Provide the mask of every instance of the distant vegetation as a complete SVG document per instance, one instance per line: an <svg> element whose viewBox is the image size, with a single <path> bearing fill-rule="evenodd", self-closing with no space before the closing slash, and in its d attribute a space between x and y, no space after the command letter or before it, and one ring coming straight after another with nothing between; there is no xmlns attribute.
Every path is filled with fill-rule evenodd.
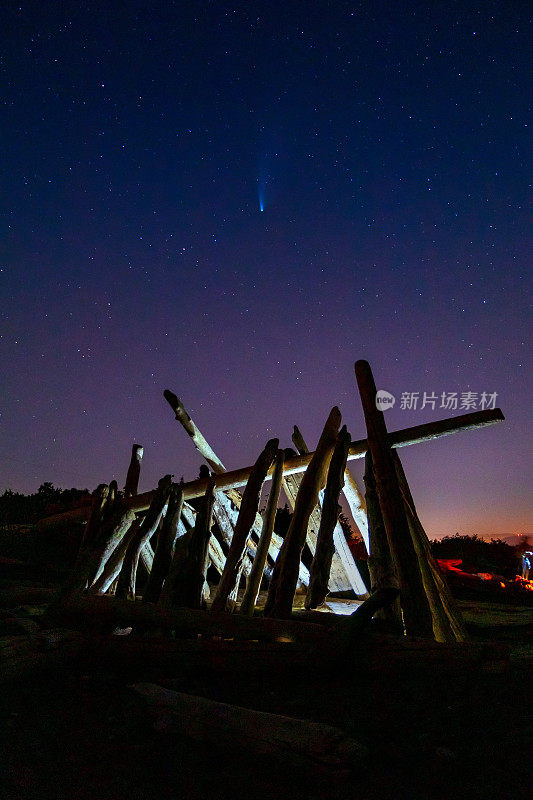
<svg viewBox="0 0 533 800"><path fill-rule="evenodd" d="M82 490L74 488L64 490L53 486L51 482L46 482L41 485L36 493L25 495L7 489L0 497L0 527L15 524L33 524L47 514L58 513L74 505L80 504L84 501L90 502L90 494L86 488Z"/></svg>
<svg viewBox="0 0 533 800"><path fill-rule="evenodd" d="M516 571L517 555L514 548L501 539L484 540L475 535L455 535L432 541L431 546L433 553L437 559L461 559L463 570L474 572L491 572L504 575L513 575ZM32 525L44 516L60 512L70 507L90 503L90 492L86 489L63 489L54 487L52 483L46 482L41 485L36 493L25 495L7 489L0 497L0 528L12 525ZM339 520L355 558L365 559L366 555L363 540L354 529L345 515L341 514ZM290 508L286 505L278 510L276 518L276 530L279 535L284 536L289 526L292 515Z"/></svg>
<svg viewBox="0 0 533 800"><path fill-rule="evenodd" d="M461 559L462 563L461 568L468 572L483 572L500 574L504 576L512 577L517 572L517 555L514 547L499 539L484 540L475 535L461 535L457 533L453 536L446 537L441 540L431 541L432 552L437 559Z"/></svg>

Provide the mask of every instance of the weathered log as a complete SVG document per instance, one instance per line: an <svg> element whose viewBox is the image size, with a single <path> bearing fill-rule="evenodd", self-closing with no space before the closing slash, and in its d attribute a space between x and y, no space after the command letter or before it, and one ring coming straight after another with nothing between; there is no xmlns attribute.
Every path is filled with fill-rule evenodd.
<svg viewBox="0 0 533 800"><path fill-rule="evenodd" d="M328 584L330 591L344 591L351 588L357 596L364 598L368 597L368 592L348 545L343 530L338 522L334 528L333 537L334 551ZM312 512L308 529L308 542L313 556L316 549L316 540L321 522L321 512L323 500L321 491L319 497L318 507ZM294 425L293 441L300 454L309 452L307 445L297 426ZM295 475L287 478L287 488L291 489L291 483L299 487L301 480L301 476ZM345 469L345 480L354 482L349 472ZM341 574L346 577L348 586L341 582ZM366 524L366 512L363 512L364 519Z"/></svg>
<svg viewBox="0 0 533 800"><path fill-rule="evenodd" d="M239 612L252 616L254 611L266 562L275 521L282 481L284 454L283 450L278 450L275 461L272 484L264 516L262 529L256 554Z"/></svg>
<svg viewBox="0 0 533 800"><path fill-rule="evenodd" d="M355 372L366 422L368 445L371 452L379 502L390 550L400 584L400 599L406 631L409 635L433 636L432 619L428 601L425 593L417 557L415 552L392 458L391 448L383 413L376 405L376 388L370 365L362 360L355 363Z"/></svg>
<svg viewBox="0 0 533 800"><path fill-rule="evenodd" d="M463 431L477 429L503 421L504 417L500 408L480 411L392 432L389 435L389 446L395 448L416 444ZM217 475L215 489L229 493L229 490L245 486L250 474L251 466ZM86 520L89 515L86 508L82 507L41 519L38 524L39 531L56 525L70 522ZM286 459L284 466L284 475L304 473L314 453L295 456L293 459ZM199 479L183 485L185 500L203 496L207 486L207 479ZM149 506L154 494L153 490L129 499L129 506L138 512L146 510ZM363 458L368 448L367 439L352 442L347 461ZM267 475L267 480L272 478L272 470ZM277 543L274 537L272 543Z"/></svg>
<svg viewBox="0 0 533 800"><path fill-rule="evenodd" d="M124 497L127 498L137 495L140 475L141 464L144 450L142 445L137 444L133 444L130 464L127 473L126 481L124 489Z"/></svg>
<svg viewBox="0 0 533 800"><path fill-rule="evenodd" d="M161 594L161 603L165 606L170 608L180 606L198 609L203 607L202 594L206 577L208 550L214 499L214 483L210 481L206 494L202 500L196 518L194 528L178 540L172 563Z"/></svg>
<svg viewBox="0 0 533 800"><path fill-rule="evenodd" d="M334 635L333 640L333 648L340 658L348 655L351 650L355 647L356 643L376 612L392 603L398 595L399 590L392 587L380 589L363 602L349 617L346 625L339 626Z"/></svg>
<svg viewBox="0 0 533 800"><path fill-rule="evenodd" d="M225 562L225 555L220 545L215 536L212 533L209 542L209 555L210 563L221 575L223 570ZM189 528L193 528L195 523L195 513L191 506L184 501L182 511L182 517L186 522ZM214 511L216 507L217 496L215 494L215 502ZM187 532L184 530L180 532L180 536ZM179 525L184 525L181 521Z"/></svg>
<svg viewBox="0 0 533 800"><path fill-rule="evenodd" d="M399 589L399 582L394 567L377 494L371 454L369 450L365 457L365 467L364 480L366 491L366 502L369 531L369 552L368 565L371 582L371 589L373 593L386 588L394 588ZM403 631L403 622L399 597L389 605L385 606L376 613L378 617L389 622L393 627Z"/></svg>
<svg viewBox="0 0 533 800"><path fill-rule="evenodd" d="M216 493L213 511L213 515L224 541L229 549L233 538L235 525L239 514L231 508L230 500L226 497L224 493ZM251 573L252 563L249 552L245 552L243 559L243 573L247 576Z"/></svg>
<svg viewBox="0 0 533 800"><path fill-rule="evenodd" d="M329 587L330 591L347 591L353 588L352 584L339 556L336 552L333 557L333 564L329 578ZM318 533L320 526L321 517L320 494L319 501L316 507L311 512L306 533L306 542L312 557L315 552ZM290 507L293 512L295 507L297 495L303 479L303 474L284 475L282 486ZM290 457L294 454L294 450L287 448L285 450L285 458ZM303 585L308 586L310 580L306 580Z"/></svg>
<svg viewBox="0 0 533 800"><path fill-rule="evenodd" d="M93 547L91 555L92 567L89 573L87 581L87 586L91 586L102 571L110 556L127 534L131 527L135 519L135 513L131 509L127 509L120 503L117 508L114 515L102 524L102 528Z"/></svg>
<svg viewBox="0 0 533 800"><path fill-rule="evenodd" d="M225 467L212 449L188 414L183 404L175 394L167 389L164 392L164 396L174 412L176 418L191 438L197 449L205 459L215 474L225 472Z"/></svg>
<svg viewBox="0 0 533 800"><path fill-rule="evenodd" d="M181 423L187 433L214 473L218 475L226 472L225 466L209 444L176 395L168 390L164 390L164 395L174 412L177 420ZM219 492L215 502L214 514L229 547L233 534L234 520L229 526L225 519L225 510L220 508L220 503L223 502ZM273 531L269 548L269 555L274 563L276 559L283 541ZM251 562L255 557L255 544L250 537L247 547L251 552L245 557L243 565L243 573L248 576L251 569ZM242 494L235 489L228 489L225 494L239 512L242 501ZM252 528L258 539L262 529L262 518L257 513ZM300 583L307 585L307 572L300 574ZM270 579L271 569L265 564L265 577ZM217 520L219 515L223 517L221 521Z"/></svg>
<svg viewBox="0 0 533 800"><path fill-rule="evenodd" d="M116 592L117 597L135 597L135 591L136 575L140 553L146 544L156 531L168 499L172 475L167 475L160 479L156 493L148 511L141 525L135 529L129 540L120 572Z"/></svg>
<svg viewBox="0 0 533 800"><path fill-rule="evenodd" d="M354 766L367 757L368 751L364 746L349 738L339 729L329 725L253 710L171 690L149 683L138 683L132 687L153 707L157 731L171 731L214 747L222 745L239 753L270 754L291 766L308 770L318 766L335 770Z"/></svg>
<svg viewBox="0 0 533 800"><path fill-rule="evenodd" d="M257 512L262 488L268 470L276 454L279 443L279 439L270 439L255 464L243 494L241 507L224 569L212 605L212 612L223 611L229 605L229 610L233 610L235 604L227 598L236 585L236 579L245 554L246 546Z"/></svg>
<svg viewBox="0 0 533 800"><path fill-rule="evenodd" d="M323 502L320 527L318 532L316 548L310 570L310 581L305 601L305 609L311 609L316 608L323 603L328 591L328 580L335 548L333 537L334 528L338 523L340 507L338 502L340 493L344 480L347 456L351 438L345 425L338 434L334 450L329 467Z"/></svg>
<svg viewBox="0 0 533 800"><path fill-rule="evenodd" d="M317 448L306 471L297 496L294 513L277 560L275 566L264 611L266 616L289 618L292 612L292 605L295 592L301 555L305 540L310 515L317 503L319 490L324 486L341 419L339 408L334 407L329 415L318 443Z"/></svg>
<svg viewBox="0 0 533 800"><path fill-rule="evenodd" d="M345 470L345 482L342 490L349 507L353 520L363 539L368 554L369 551L369 545L368 522L366 504L364 498L359 490L358 486L349 469Z"/></svg>
<svg viewBox="0 0 533 800"><path fill-rule="evenodd" d="M414 547L418 558L433 617L435 638L439 641L449 641L454 639L458 641L468 641L469 637L460 611L432 552L429 540L417 514L416 509L400 459L397 453L392 453L400 489L404 501Z"/></svg>
<svg viewBox="0 0 533 800"><path fill-rule="evenodd" d="M170 490L167 509L158 539L154 557L153 563L143 595L143 601L155 603L159 600L163 584L169 573L172 560L172 555L174 544L178 535L178 527L183 505L183 494L180 487L173 485Z"/></svg>
<svg viewBox="0 0 533 800"><path fill-rule="evenodd" d="M88 589L88 594L105 594L118 577L123 563L128 543L140 526L141 520L135 519L126 535L122 539L112 553L107 561L104 565L102 570L93 583Z"/></svg>
<svg viewBox="0 0 533 800"><path fill-rule="evenodd" d="M113 630L117 627L154 628L175 632L178 637L217 636L227 639L231 638L270 641L315 641L328 635L323 626L290 620L281 620L222 613L218 614L208 611L184 608L167 609L161 606L130 601L111 596L75 595L66 602L49 609L47 613L48 620L83 631Z"/></svg>
<svg viewBox="0 0 533 800"><path fill-rule="evenodd" d="M65 597L72 593L83 591L92 584L101 572L113 552L127 534L135 518L135 513L130 509L126 509L122 504L118 504L114 515L107 518L102 517L100 521L100 529L92 532L91 536L87 538L79 553L74 568L60 590L58 599Z"/></svg>

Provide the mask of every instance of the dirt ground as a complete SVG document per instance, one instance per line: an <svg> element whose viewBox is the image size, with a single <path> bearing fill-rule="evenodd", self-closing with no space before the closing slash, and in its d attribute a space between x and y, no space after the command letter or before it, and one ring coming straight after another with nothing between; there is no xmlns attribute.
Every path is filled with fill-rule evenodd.
<svg viewBox="0 0 533 800"><path fill-rule="evenodd" d="M75 800L137 800L191 798L340 798L364 800L409 800L475 798L519 800L531 796L531 648L532 609L471 602L462 607L475 640L506 642L510 646L511 662L492 671L468 671L464 674L445 674L435 667L421 667L412 674L374 666L371 672L349 663L343 673L319 680L312 670L280 679L274 673L259 680L243 667L239 674L174 678L167 673L149 677L173 689L262 710L329 723L340 727L368 749L368 757L351 773L339 776L315 768L298 769L270 758L232 752L223 741L215 748L154 729L144 701L130 688L131 676L118 673L104 663L88 663L75 658L47 669L34 670L22 680L10 681L2 685L2 757L5 800ZM35 616L40 609L28 607L16 610L19 615Z"/></svg>

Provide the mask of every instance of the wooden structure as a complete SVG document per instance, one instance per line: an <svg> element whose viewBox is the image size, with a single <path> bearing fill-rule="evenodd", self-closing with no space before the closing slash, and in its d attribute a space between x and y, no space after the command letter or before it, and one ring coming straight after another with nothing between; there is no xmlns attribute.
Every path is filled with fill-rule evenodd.
<svg viewBox="0 0 533 800"><path fill-rule="evenodd" d="M353 443L336 407L331 411L315 451L310 453L296 426L293 441L300 453L280 450L277 438L268 442L254 465L229 472L176 396L167 390L164 394L177 419L207 463L197 479L176 485L167 474L154 492L137 493L143 447L135 444L123 494L113 484L97 488L76 565L57 600L56 607L84 603L94 614L101 613L96 595L116 594L111 607L137 598L140 563L149 574L141 593L146 608L161 609L152 619L160 626L166 615L208 614L222 635L236 630L236 614L240 609L243 629L245 617L253 616L261 586L268 591L263 616L285 621L283 631L292 617L295 592L306 592L305 607L310 610L320 607L330 591L352 592L352 598L362 604L354 631L376 612L390 623L412 635L444 641L465 641L466 631L438 567L431 555L428 540L420 522L397 452L398 448L457 432L491 425L504 419L500 410L483 411L389 433L382 412L375 406L376 388L369 364L359 361L354 367L367 428L367 438ZM339 496L342 490L368 550L371 585L366 587L338 522ZM282 489L295 512L284 540L274 530L275 514ZM366 502L346 467L347 461L367 455ZM42 531L52 524L83 519L84 508L40 521ZM272 478L272 487L263 518L258 512L263 484ZM135 611L128 618L140 625ZM249 622L257 632L259 619Z"/></svg>

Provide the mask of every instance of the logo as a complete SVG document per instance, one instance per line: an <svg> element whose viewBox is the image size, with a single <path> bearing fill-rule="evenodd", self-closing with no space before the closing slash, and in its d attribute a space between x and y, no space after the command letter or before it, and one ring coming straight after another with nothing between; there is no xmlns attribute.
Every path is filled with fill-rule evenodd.
<svg viewBox="0 0 533 800"><path fill-rule="evenodd" d="M394 395L384 390L378 390L376 394L376 406L379 410L384 411L389 409L393 407L396 399Z"/></svg>

